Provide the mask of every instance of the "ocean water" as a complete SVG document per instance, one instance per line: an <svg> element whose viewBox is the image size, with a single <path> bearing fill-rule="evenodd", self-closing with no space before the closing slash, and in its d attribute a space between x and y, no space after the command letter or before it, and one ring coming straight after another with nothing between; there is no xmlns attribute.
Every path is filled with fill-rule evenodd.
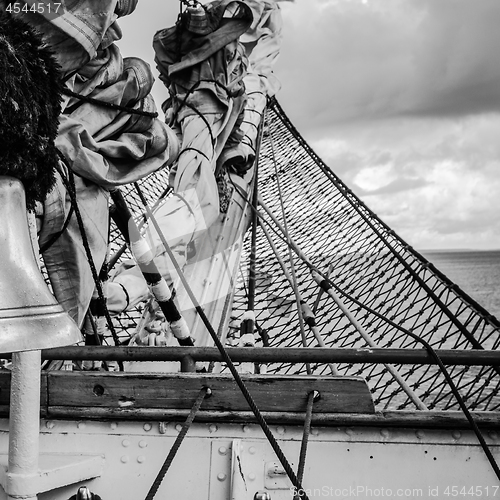
<svg viewBox="0 0 500 500"><path fill-rule="evenodd" d="M421 251L421 253L452 281L493 315L500 320L500 250L490 251L475 251L457 250L455 251Z"/></svg>

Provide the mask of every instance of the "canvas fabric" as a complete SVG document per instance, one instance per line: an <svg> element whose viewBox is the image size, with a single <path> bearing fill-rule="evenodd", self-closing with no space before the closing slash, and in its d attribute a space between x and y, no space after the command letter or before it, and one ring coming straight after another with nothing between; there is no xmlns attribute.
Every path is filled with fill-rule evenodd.
<svg viewBox="0 0 500 500"><path fill-rule="evenodd" d="M177 157L179 141L176 134L161 119L136 115L72 97L65 97L56 144L74 174L78 204L94 261L98 271L106 256L108 233L108 190L140 179L170 164ZM36 13L22 13L23 18L42 33L45 41L52 49L61 67L66 86L73 92L109 103L155 113L156 107L151 92L154 79L150 67L138 58L123 58L115 42L121 38L121 31L117 23L118 17L133 13L137 0L63 0L64 14L56 16ZM94 284L79 228L73 212L66 228L43 255L56 298L80 326L83 322L94 288ZM40 242L42 246L61 231L70 212L70 198L62 178L66 167L62 164L56 187L46 199L40 219Z"/></svg>
<svg viewBox="0 0 500 500"><path fill-rule="evenodd" d="M266 103L267 95L272 95L279 89L279 83L272 73L272 67L279 51L281 20L278 6L271 0L242 2L218 0L206 5L208 26L204 34L189 32L189 17L181 30L176 26L157 32L154 39L155 58L162 80L169 89L172 98L164 104L164 110L171 125L179 128L182 139L179 158L170 171L170 184L178 195L182 196L185 204L179 204L177 200L167 200L154 216L175 253L181 268L207 256L206 248L198 248L197 240L208 233L220 214L219 193L215 175L216 165L241 156L246 167L252 163L255 153L257 130ZM120 308L136 304L140 295L144 301L148 298L148 290L140 281L140 274L136 267L127 263L112 280L111 289L116 313ZM176 274L158 236L153 231L151 243L158 264L169 284L176 283ZM121 288L127 288L129 301ZM187 260L188 248L191 254ZM180 45L177 37L180 33Z"/></svg>

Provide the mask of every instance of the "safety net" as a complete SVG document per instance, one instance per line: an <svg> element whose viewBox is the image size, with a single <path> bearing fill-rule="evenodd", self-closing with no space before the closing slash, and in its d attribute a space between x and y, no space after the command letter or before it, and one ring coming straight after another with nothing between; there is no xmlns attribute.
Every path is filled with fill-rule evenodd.
<svg viewBox="0 0 500 500"><path fill-rule="evenodd" d="M500 342L500 322L404 241L369 209L312 150L291 123L278 103L273 99L267 109L258 163L259 216L256 234L255 281L256 346L358 348L374 347L387 348L424 349L415 336L427 341L434 349L497 349ZM273 363L265 367L266 373L361 376L368 382L377 410L424 408L446 410L459 409L458 404L444 376L436 365L332 364L301 364ZM500 406L499 388L500 367L452 366L448 370L468 408L472 410L498 410ZM246 309L251 238L248 230L230 315L234 319L228 335L229 342ZM141 189L152 205L159 197L169 195L166 189L168 172L160 172L141 181ZM122 339L136 326L141 310L123 314L115 320ZM134 188L122 190L132 208L140 218L142 209ZM333 293L328 293L319 286L311 271L312 266L331 282ZM116 229L111 229L113 253L124 244ZM127 257L126 250L119 259Z"/></svg>

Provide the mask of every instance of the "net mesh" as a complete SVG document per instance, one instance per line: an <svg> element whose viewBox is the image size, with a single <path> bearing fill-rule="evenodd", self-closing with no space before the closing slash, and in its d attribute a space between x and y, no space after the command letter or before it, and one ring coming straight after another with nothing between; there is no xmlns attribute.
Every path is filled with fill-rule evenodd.
<svg viewBox="0 0 500 500"><path fill-rule="evenodd" d="M436 349L497 349L500 342L500 323L423 257L400 238L356 197L310 148L290 122L277 102L273 101L268 108L259 158L260 226L257 231L257 247L255 307L257 330L270 346L283 347L318 346L318 335L328 348L368 348L367 335L373 347L420 349L422 345L402 331L358 304L364 305L425 340ZM376 409L414 409L416 397L430 409L450 410L460 409L444 377L435 365L392 365L408 386L406 392L385 364L348 364L334 366L339 375L364 376L372 392ZM455 366L447 368L470 410L498 410L500 406L499 387L499 367L477 367ZM290 250L280 228L287 225L290 237L317 269L342 291L339 295L344 306L359 325L357 329L336 302L318 286L305 262ZM231 315L240 319L247 307L248 258L250 254L250 238L248 234L235 292ZM275 363L267 366L267 373L329 375L332 367L326 364L299 364ZM151 204L164 194L168 173L161 172L141 182L141 188ZM301 319L297 306L296 290L315 313L316 335ZM116 321L123 337L128 337L125 331L136 325L140 310L119 316ZM131 208L141 213L140 203L133 189L124 189ZM113 227L111 237L113 250L118 249L123 243ZM280 259L296 278L295 284L284 273ZM358 331L363 328L365 339ZM126 251L121 258L129 257Z"/></svg>

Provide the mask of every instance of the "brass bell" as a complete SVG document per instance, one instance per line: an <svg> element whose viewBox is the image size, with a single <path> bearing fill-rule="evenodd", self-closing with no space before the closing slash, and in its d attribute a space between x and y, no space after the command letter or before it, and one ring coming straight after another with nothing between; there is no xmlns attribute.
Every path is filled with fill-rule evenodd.
<svg viewBox="0 0 500 500"><path fill-rule="evenodd" d="M57 347L76 343L81 340L81 333L76 324L64 310L51 293L40 272L32 247L27 221L25 193L22 183L16 178L0 175L0 208L1 212L0 225L0 352L13 352Z"/></svg>

